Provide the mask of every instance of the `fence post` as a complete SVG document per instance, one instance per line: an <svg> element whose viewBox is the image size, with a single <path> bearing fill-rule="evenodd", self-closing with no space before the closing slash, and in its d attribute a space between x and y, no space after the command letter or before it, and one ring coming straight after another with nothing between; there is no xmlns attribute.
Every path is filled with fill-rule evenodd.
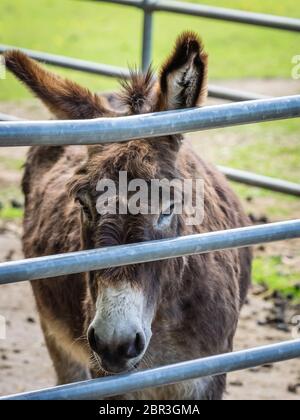
<svg viewBox="0 0 300 420"><path fill-rule="evenodd" d="M152 53L152 36L153 16L153 12L150 5L154 0L143 0L143 14L144 12L143 19L143 34L142 57L142 72L146 72L148 68L151 63Z"/></svg>

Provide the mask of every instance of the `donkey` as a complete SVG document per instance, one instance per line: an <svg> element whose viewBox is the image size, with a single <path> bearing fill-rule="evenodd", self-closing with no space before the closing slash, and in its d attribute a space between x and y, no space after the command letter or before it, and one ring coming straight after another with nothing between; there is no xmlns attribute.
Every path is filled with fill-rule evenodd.
<svg viewBox="0 0 300 420"><path fill-rule="evenodd" d="M47 346L57 374L58 385L129 371L139 370L232 351L240 310L246 296L251 276L251 250L244 248L170 259L163 261L121 267L36 281L32 285ZM24 235L23 242L25 257L33 257L119 245L235 228L248 225L249 221L223 175L195 154L191 146L180 134L155 138L92 146L34 146L29 151L22 185L25 197ZM24 83L28 86L59 119L79 119L113 117L194 107L204 104L207 94L207 57L202 42L196 34L187 31L178 38L173 51L163 65L157 79L150 70L145 74L133 71L129 80L121 82L122 88L117 101L111 102L104 96L92 93L87 89L47 71L20 51L5 52L6 66ZM172 198L167 202L166 208L157 214L98 214L97 203L101 194L97 189L98 180L109 179L117 182L120 171L126 172L129 179L153 180L204 179L204 217L202 222L194 225L186 223L187 214L175 214ZM226 386L226 376L222 375L186 381L178 384L144 390L119 396L120 399L222 399Z"/></svg>

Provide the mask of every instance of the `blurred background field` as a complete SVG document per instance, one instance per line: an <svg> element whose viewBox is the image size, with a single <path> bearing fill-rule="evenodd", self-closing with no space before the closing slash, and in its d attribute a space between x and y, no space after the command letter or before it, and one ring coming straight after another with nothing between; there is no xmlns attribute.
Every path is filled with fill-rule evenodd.
<svg viewBox="0 0 300 420"><path fill-rule="evenodd" d="M52 0L27 0L26 4L20 0L1 0L0 43L116 65L123 66L139 64L141 53L141 39L142 13L132 8L90 1ZM186 29L195 30L202 36L210 58L210 80L215 83L277 96L300 92L300 81L291 80L292 57L300 53L299 34L201 18L186 17L174 14L156 13L154 19L154 33L153 64L156 69L167 54L177 34ZM216 163L299 182L300 172L299 120L284 121L218 130L191 136L199 153ZM299 297L300 266L297 248L286 251L295 262L287 268L283 262L282 246L277 247L277 255L257 255L254 265L254 281L267 283L271 287ZM0 218L4 221L19 221L22 216L22 198L18 183L25 152L1 149L0 154ZM239 185L234 185L235 190L244 200L248 211L256 218L266 218L270 221L298 217L300 208L299 199ZM43 118L46 114L23 86L8 74L6 80L0 80L0 110L31 118ZM280 2L252 0L206 0L205 4L300 18L300 3L290 0ZM55 69L57 73L67 76L92 89L100 91L115 90L118 86L118 81L106 77L90 75L75 71Z"/></svg>

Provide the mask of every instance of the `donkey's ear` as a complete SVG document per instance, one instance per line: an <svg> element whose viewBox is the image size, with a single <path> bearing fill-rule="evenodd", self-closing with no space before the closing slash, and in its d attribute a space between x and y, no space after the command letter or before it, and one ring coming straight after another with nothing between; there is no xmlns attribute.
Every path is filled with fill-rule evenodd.
<svg viewBox="0 0 300 420"><path fill-rule="evenodd" d="M202 105L207 96L207 71L208 55L204 52L202 43L200 39L195 33L190 32L186 32L177 38L174 50L162 67L160 75L159 111L193 107Z"/></svg>
<svg viewBox="0 0 300 420"><path fill-rule="evenodd" d="M46 70L35 61L31 59L25 54L17 50L4 52L6 67L38 96L50 110L54 114L61 119L79 119L94 118L109 114L109 108L106 103L105 99L92 93L87 89L82 87L71 81L63 78L53 73Z"/></svg>

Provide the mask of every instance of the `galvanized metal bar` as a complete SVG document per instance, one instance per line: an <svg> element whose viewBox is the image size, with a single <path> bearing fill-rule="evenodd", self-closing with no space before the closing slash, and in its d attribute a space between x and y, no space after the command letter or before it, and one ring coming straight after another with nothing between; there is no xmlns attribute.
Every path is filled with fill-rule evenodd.
<svg viewBox="0 0 300 420"><path fill-rule="evenodd" d="M21 121L22 119L15 116L10 115L2 113L0 113L0 121Z"/></svg>
<svg viewBox="0 0 300 420"><path fill-rule="evenodd" d="M226 177L232 181L256 187L262 188L273 191L296 196L300 196L300 184L261 175L246 171L231 168L218 165L218 168ZM0 121L21 121L21 118L13 116L0 113Z"/></svg>
<svg viewBox="0 0 300 420"><path fill-rule="evenodd" d="M222 166L218 166L218 169L229 179L236 182L245 184L278 192L291 195L300 196L300 184L290 182L279 179L274 178L256 174L251 172L239 170Z"/></svg>
<svg viewBox="0 0 300 420"><path fill-rule="evenodd" d="M153 138L158 136L212 129L252 123L262 122L300 117L300 95L281 98L253 101L174 111L114 118L103 118L88 120L54 121L40 121L0 122L0 147L15 146L46 145L70 145L95 144L115 142L122 142L128 140L144 138Z"/></svg>
<svg viewBox="0 0 300 420"><path fill-rule="evenodd" d="M208 88L208 93L209 97L210 97L218 99L222 99L235 102L249 101L251 100L266 99L271 97L269 96L255 93L247 91L241 91L229 88L221 87L213 85L209 85Z"/></svg>
<svg viewBox="0 0 300 420"><path fill-rule="evenodd" d="M300 19L296 19L292 18L266 14L249 12L240 10L217 7L210 6L191 3L185 3L177 1L161 0L157 0L151 4L152 11L158 11L171 12L179 14L195 16L207 18L227 21L253 25L290 31L299 32L300 30ZM97 1L132 6L143 8L143 2L135 0L95 0Z"/></svg>
<svg viewBox="0 0 300 420"><path fill-rule="evenodd" d="M231 248L252 246L257 244L296 238L300 238L300 219L290 221L235 229L180 237L176 238L103 248L22 260L19 261L0 263L0 285L4 284L48 278L121 266L162 260L182 256L199 254Z"/></svg>
<svg viewBox="0 0 300 420"><path fill-rule="evenodd" d="M153 6L153 9L159 11L171 12L188 15L214 19L235 22L265 27L298 32L300 31L300 19L264 14L232 9L202 5L198 4L186 3L176 1L158 0Z"/></svg>
<svg viewBox="0 0 300 420"><path fill-rule="evenodd" d="M13 46L0 44L0 54L8 50L17 49L22 51L32 58L36 60L41 62L59 67L82 71L94 74L98 74L109 77L124 78L129 78L129 72L127 68L123 68L109 65L101 64L84 60L73 58L42 52L32 50Z"/></svg>
<svg viewBox="0 0 300 420"><path fill-rule="evenodd" d="M114 4L126 6L130 6L135 7L141 9L143 8L143 0L92 0L90 1L98 2L102 2Z"/></svg>
<svg viewBox="0 0 300 420"><path fill-rule="evenodd" d="M123 395L126 393L141 390L147 388L161 386L202 377L214 376L235 371L247 369L269 363L273 363L280 362L296 358L300 356L300 340L294 340L235 352L188 361L143 371L112 376L100 379L101 378L37 391L3 397L0 400L95 400L104 399L111 396Z"/></svg>
<svg viewBox="0 0 300 420"><path fill-rule="evenodd" d="M283 180L265 176L250 172L231 168L218 165L218 168L226 177L232 181L256 187L262 188L273 191L296 196L300 196L300 184L295 183ZM21 121L21 119L13 116L0 113L0 121Z"/></svg>
<svg viewBox="0 0 300 420"><path fill-rule="evenodd" d="M153 0L143 0L144 4L143 11L144 11L143 22L143 33L142 56L142 71L145 73L148 69L151 63L152 57L152 38L153 18L153 14L150 6Z"/></svg>

